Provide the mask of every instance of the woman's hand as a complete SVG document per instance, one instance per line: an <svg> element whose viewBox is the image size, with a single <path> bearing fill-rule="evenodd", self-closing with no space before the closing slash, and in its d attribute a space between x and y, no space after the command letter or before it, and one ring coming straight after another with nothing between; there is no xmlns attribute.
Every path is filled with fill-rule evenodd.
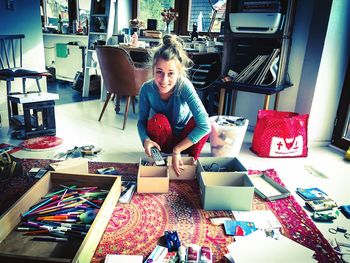
<svg viewBox="0 0 350 263"><path fill-rule="evenodd" d="M151 157L151 149L152 147L156 147L160 152L161 150L161 149L159 145L155 142L150 139L146 139L144 142L144 146L145 152L147 156Z"/></svg>
<svg viewBox="0 0 350 263"><path fill-rule="evenodd" d="M172 156L172 165L175 172L178 177L180 176L181 172L184 169L183 164L183 160L182 162L181 154L179 153L173 153Z"/></svg>

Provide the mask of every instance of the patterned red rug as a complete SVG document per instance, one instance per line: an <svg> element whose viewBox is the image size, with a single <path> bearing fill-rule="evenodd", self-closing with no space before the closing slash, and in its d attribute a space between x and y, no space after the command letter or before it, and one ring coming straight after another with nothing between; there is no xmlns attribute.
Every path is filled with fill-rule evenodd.
<svg viewBox="0 0 350 263"><path fill-rule="evenodd" d="M108 225L93 258L92 262L103 262L106 254L139 254L145 257L150 253L166 230L177 230L181 241L185 244L194 243L201 245L209 245L214 253L214 262L220 262L227 252L226 245L233 241L231 237L226 236L222 227L212 225L209 220L213 217L232 216L229 211L204 211L201 206L197 181L175 181L170 183L170 191L165 194L135 194L130 204L118 204ZM320 262L340 262L339 258L313 222L292 196L291 197L267 203L258 197L254 197L253 208L257 210L263 210L270 209L282 223L284 235L302 244L316 252L316 259ZM10 183L0 185L0 212L2 213L32 186L37 181L25 175L14 178ZM136 179L138 164L133 164L102 162L89 162L89 173L95 173L98 168L114 167L124 179ZM39 160L27 159L22 161L24 173L32 167L46 167L57 160ZM282 184L275 170L271 169L264 172L270 177ZM249 171L255 173L260 171Z"/></svg>
<svg viewBox="0 0 350 263"><path fill-rule="evenodd" d="M198 185L196 181L171 181L169 193L163 194L135 194L130 204L119 204L115 209L109 224L96 251L92 262L103 262L105 254L124 254L143 255L145 259L156 245L166 230L177 230L182 244L194 243L211 247L214 258L213 262L224 262L224 255L228 252L226 246L234 240L224 234L223 226L215 226L211 224L209 219L213 217L233 217L229 211L204 211L201 207ZM316 252L315 258L320 262L340 262L339 258L315 225L292 196L288 198L272 202L266 202L256 196L253 203L253 210L271 210L283 225L283 234ZM282 184L274 169L264 171L269 176ZM249 171L255 173L260 171Z"/></svg>

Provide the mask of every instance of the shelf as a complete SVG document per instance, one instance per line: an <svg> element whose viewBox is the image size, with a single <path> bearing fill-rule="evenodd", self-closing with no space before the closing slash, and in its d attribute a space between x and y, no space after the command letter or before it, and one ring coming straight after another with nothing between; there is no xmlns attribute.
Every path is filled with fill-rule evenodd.
<svg viewBox="0 0 350 263"><path fill-rule="evenodd" d="M89 34L94 35L107 35L107 33L105 32L89 32Z"/></svg>
<svg viewBox="0 0 350 263"><path fill-rule="evenodd" d="M226 33L224 39L224 41L234 41L238 39L273 39L280 40L288 38L290 38L290 36L284 36L282 32L281 33L269 34L257 34L239 33Z"/></svg>
<svg viewBox="0 0 350 263"><path fill-rule="evenodd" d="M106 14L91 14L91 17L108 17L108 15Z"/></svg>
<svg viewBox="0 0 350 263"><path fill-rule="evenodd" d="M256 85L248 84L233 82L229 82L221 83L223 82L217 83L216 82L217 87L226 89L227 90L235 90L249 92L262 94L269 95L275 94L283 90L292 86L292 84L288 83L284 85L274 86L268 86Z"/></svg>
<svg viewBox="0 0 350 263"><path fill-rule="evenodd" d="M90 89L90 81L91 73L96 70L100 75L100 70L98 64L94 64L98 61L96 51L95 49L96 45L105 45L108 39L113 33L113 29L115 14L115 9L117 6L117 2L114 0L91 0L90 7L90 15L89 19L90 25L88 35L88 49L86 53L85 62L83 88L82 97L88 97ZM106 91L103 87L103 83L101 80L101 100L104 100L106 97Z"/></svg>

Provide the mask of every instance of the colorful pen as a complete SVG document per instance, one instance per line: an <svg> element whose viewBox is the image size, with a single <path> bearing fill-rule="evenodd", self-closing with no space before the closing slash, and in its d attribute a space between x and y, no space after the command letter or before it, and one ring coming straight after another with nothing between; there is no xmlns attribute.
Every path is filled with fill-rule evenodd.
<svg viewBox="0 0 350 263"><path fill-rule="evenodd" d="M47 236L48 237L35 237L30 240L37 241L47 241L62 242L68 241L68 239L66 238L55 237L51 237Z"/></svg>

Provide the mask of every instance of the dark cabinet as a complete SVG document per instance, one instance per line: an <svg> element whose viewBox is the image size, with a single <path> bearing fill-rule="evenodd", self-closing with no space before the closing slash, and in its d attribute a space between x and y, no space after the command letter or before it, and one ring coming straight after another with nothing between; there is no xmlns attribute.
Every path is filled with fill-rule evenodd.
<svg viewBox="0 0 350 263"><path fill-rule="evenodd" d="M264 108L268 108L270 95L276 94L274 109L278 107L278 93L288 87L292 86L289 80L287 67L290 47L296 0L273 0L269 1L235 0L227 0L227 2L224 31L224 48L222 68L223 75L227 75L230 70L238 74L233 76L231 81L226 82L220 85L221 89L221 93L219 105L219 114L233 114L234 108L231 104L231 112L223 112L224 104L230 103L233 104L238 91L265 94L265 99ZM230 100L227 100L227 93L230 93ZM230 25L230 15L232 20ZM226 104L226 109L230 108Z"/></svg>

